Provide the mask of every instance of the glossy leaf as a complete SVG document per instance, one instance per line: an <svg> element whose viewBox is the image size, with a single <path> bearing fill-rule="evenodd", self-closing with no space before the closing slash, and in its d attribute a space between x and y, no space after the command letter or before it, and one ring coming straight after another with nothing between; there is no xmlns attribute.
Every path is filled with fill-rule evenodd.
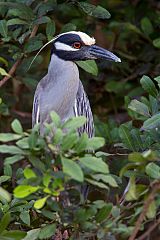
<svg viewBox="0 0 160 240"><path fill-rule="evenodd" d="M136 100L132 100L129 105L128 108L132 110L133 111L134 111L139 114L147 117L150 117L149 109L148 106L141 102L135 99Z"/></svg>
<svg viewBox="0 0 160 240"><path fill-rule="evenodd" d="M55 33L55 22L51 21L47 23L46 28L46 33L48 41L50 41L53 37Z"/></svg>
<svg viewBox="0 0 160 240"><path fill-rule="evenodd" d="M41 188L38 186L21 185L20 185L18 186L14 189L14 194L16 198L22 198L26 197L31 194L35 192Z"/></svg>
<svg viewBox="0 0 160 240"><path fill-rule="evenodd" d="M160 113L153 115L152 117L146 120L143 124L142 128L140 129L144 130L148 130L159 127L160 123Z"/></svg>
<svg viewBox="0 0 160 240"><path fill-rule="evenodd" d="M109 215L111 212L112 208L112 204L110 203L107 204L99 210L99 211L96 216L96 220L97 222L101 222L105 220Z"/></svg>
<svg viewBox="0 0 160 240"><path fill-rule="evenodd" d="M80 182L83 182L84 178L83 173L80 167L77 163L72 160L66 159L67 158L62 158L62 162L63 172L68 175L73 179Z"/></svg>
<svg viewBox="0 0 160 240"><path fill-rule="evenodd" d="M141 27L143 31L146 35L148 35L152 34L152 33L154 30L151 22L149 18L148 17L144 17L143 19L142 17L141 23Z"/></svg>
<svg viewBox="0 0 160 240"><path fill-rule="evenodd" d="M41 228L41 229L38 236L40 240L41 239L44 239L49 238L55 234L56 229L56 225L54 224L51 224L47 225L45 227Z"/></svg>
<svg viewBox="0 0 160 240"><path fill-rule="evenodd" d="M84 125L86 121L86 117L84 116L77 116L79 117L75 117L68 120L63 126L64 129L67 129L71 131L75 130Z"/></svg>
<svg viewBox="0 0 160 240"><path fill-rule="evenodd" d="M24 211L20 213L20 218L23 222L24 223L29 226L30 226L30 216L29 211L24 210Z"/></svg>
<svg viewBox="0 0 160 240"><path fill-rule="evenodd" d="M146 167L146 171L147 175L148 175L152 178L156 179L160 179L160 168L157 164L153 163L149 163Z"/></svg>
<svg viewBox="0 0 160 240"><path fill-rule="evenodd" d="M33 170L29 168L25 168L23 172L25 177L25 178L30 179L31 178L35 178L36 176L36 175Z"/></svg>
<svg viewBox="0 0 160 240"><path fill-rule="evenodd" d="M144 90L146 91L151 95L156 98L158 93L157 89L156 89L155 85L151 79L147 76L144 75L141 79L140 82Z"/></svg>
<svg viewBox="0 0 160 240"><path fill-rule="evenodd" d="M98 174L94 175L93 174L93 178L97 180L98 181L102 180L103 182L108 184L113 187L118 187L118 185L114 178L110 175Z"/></svg>
<svg viewBox="0 0 160 240"><path fill-rule="evenodd" d="M80 67L87 72L93 74L91 75L97 76L98 74L98 68L96 62L93 60L88 60L86 61L78 61L76 62L79 67Z"/></svg>
<svg viewBox="0 0 160 240"><path fill-rule="evenodd" d="M15 154L19 155L17 154L23 154L24 152L19 148L15 146L9 145L8 145L2 144L4 145L0 145L0 153L8 153L13 155Z"/></svg>
<svg viewBox="0 0 160 240"><path fill-rule="evenodd" d="M46 197L36 200L34 204L34 208L39 209L41 209L45 204L48 197L47 195Z"/></svg>
<svg viewBox="0 0 160 240"><path fill-rule="evenodd" d="M21 138L21 136L16 134L8 133L0 133L0 141L3 142L7 142L17 140Z"/></svg>
<svg viewBox="0 0 160 240"><path fill-rule="evenodd" d="M14 132L20 134L24 133L23 132L23 129L21 124L19 120L15 119L11 124L11 126Z"/></svg>
<svg viewBox="0 0 160 240"><path fill-rule="evenodd" d="M6 213L6 215L5 213L1 219L0 224L0 233L1 233L6 229L9 224L11 220L11 217L9 212Z"/></svg>
<svg viewBox="0 0 160 240"><path fill-rule="evenodd" d="M86 2L79 2L79 6L81 7L84 12L91 16L103 19L106 19L110 18L111 15L110 14L107 10L100 6L99 5L97 6L91 4Z"/></svg>
<svg viewBox="0 0 160 240"><path fill-rule="evenodd" d="M0 20L0 34L5 38L7 38L8 34L8 32L7 21L5 20Z"/></svg>
<svg viewBox="0 0 160 240"><path fill-rule="evenodd" d="M102 173L109 173L108 165L100 158L98 158L90 156L86 156L86 157L79 158L80 163L84 166L90 169L91 170Z"/></svg>
<svg viewBox="0 0 160 240"><path fill-rule="evenodd" d="M9 164L13 164L25 158L23 157L25 156L19 155L15 155L10 157L5 158L5 162L4 163L5 165Z"/></svg>

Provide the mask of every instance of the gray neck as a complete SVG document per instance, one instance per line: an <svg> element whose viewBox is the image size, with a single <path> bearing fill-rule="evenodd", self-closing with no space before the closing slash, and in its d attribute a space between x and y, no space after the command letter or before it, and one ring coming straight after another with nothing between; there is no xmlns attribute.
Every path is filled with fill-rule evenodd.
<svg viewBox="0 0 160 240"><path fill-rule="evenodd" d="M44 99L42 99L43 103L42 104L45 118L46 120L46 115L51 111L53 110L57 112L63 121L64 121L69 118L72 114L79 85L79 73L77 65L73 62L69 61L65 61L57 57L56 55L52 54L51 60L49 65L47 77L45 78L43 82L44 90L45 94L44 95Z"/></svg>
<svg viewBox="0 0 160 240"><path fill-rule="evenodd" d="M71 72L72 73L77 75L78 73L78 79L79 77L79 72L77 66L74 62L70 61L66 61L62 59L61 59L54 54L52 54L50 64L49 63L48 73L49 77L54 76L54 81L53 83L57 84L57 80L58 80L60 85L60 82L64 82L64 78L65 80L66 78L66 74L70 73L68 76L69 78L70 76ZM67 79L69 80L71 79ZM65 78L64 77L65 75Z"/></svg>

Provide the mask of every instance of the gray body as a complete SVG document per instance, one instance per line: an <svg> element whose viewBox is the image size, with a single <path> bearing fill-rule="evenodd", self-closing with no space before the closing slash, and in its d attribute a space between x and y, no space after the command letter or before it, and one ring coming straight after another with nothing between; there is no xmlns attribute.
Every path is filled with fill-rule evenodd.
<svg viewBox="0 0 160 240"><path fill-rule="evenodd" d="M61 59L54 54L52 55L48 70L48 74L40 81L38 85L35 93L33 106L32 117L32 125L33 127L36 123L40 123L40 133L43 134L44 130L44 123L50 121L49 113L54 110L60 117L63 122L74 116L78 116L82 115L86 116L87 120L85 126L79 129L79 134L86 132L90 138L94 135L94 130L92 113L90 107L89 101L86 95L81 82L79 78L79 73L77 65L72 61L65 61Z"/></svg>

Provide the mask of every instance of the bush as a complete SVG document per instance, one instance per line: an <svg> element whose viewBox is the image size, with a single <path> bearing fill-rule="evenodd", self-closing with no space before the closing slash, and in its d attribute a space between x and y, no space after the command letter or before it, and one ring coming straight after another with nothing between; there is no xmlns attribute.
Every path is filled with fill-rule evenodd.
<svg viewBox="0 0 160 240"><path fill-rule="evenodd" d="M100 0L100 6L96 6L86 1L61 1L57 2L53 0L43 1L39 0L13 1L0 1L0 33L1 37L0 52L0 72L1 76L0 85L0 130L0 154L1 165L0 188L0 240L73 239L106 239L113 240L117 239L142 240L147 238L154 239L159 236L160 168L159 158L160 152L159 140L160 104L159 99L160 93L159 46L159 18L158 3L154 1L108 1ZM122 64L114 64L90 61L77 63L80 68L80 73L90 98L95 117L96 137L89 139L86 134L78 137L76 129L84 124L85 118L81 117L71 119L63 125L55 112L51 113L52 123L46 125L44 137L39 135L39 126L37 125L31 130L27 130L31 125L31 112L34 90L38 82L45 73L47 69L50 52L47 48L37 56L32 64L31 63L37 51L57 33L78 29L96 36L97 44L115 51L122 60Z"/></svg>
<svg viewBox="0 0 160 240"><path fill-rule="evenodd" d="M134 236L134 232L143 231L156 217L158 225L159 191L160 187L159 144L160 106L158 98L159 93L153 81L148 76L144 76L141 80L142 87L149 93L149 97L142 97L140 101L136 100L132 100L128 107L129 113L133 118L133 120L121 125L117 130L119 142L114 144L116 153L98 152L94 152L104 145L104 138L100 137L96 137L89 139L86 133L79 137L76 130L85 123L85 117L78 117L68 120L65 124L61 124L60 119L56 113L51 113L52 123L46 125L45 132L43 137L39 135L39 126L37 125L29 132L24 132L20 123L18 120L14 120L11 125L14 133L0 133L0 140L3 144L0 145L0 152L11 156L4 157L4 174L0 178L2 185L0 190L1 208L1 215L3 215L1 222L1 238L15 235L14 239L21 239L26 235L25 239L45 239L59 233L64 234L66 229L71 239L92 239L96 237L99 239L105 239L107 234L110 240L112 235L126 239L130 236ZM122 160L123 164L117 174L117 170L109 170L108 164L113 157L118 161ZM123 192L125 188L122 184L124 178L130 179L128 188L122 199L118 198L123 194L120 194L119 189ZM88 199L84 198L87 186L90 186L90 197ZM134 127L134 122L139 120L140 128ZM159 77L154 79L159 83ZM92 191L96 196L91 196ZM8 224L10 230L6 230ZM7 145L8 141L12 143ZM99 192L98 196L95 192ZM112 136L112 129L110 135Z"/></svg>

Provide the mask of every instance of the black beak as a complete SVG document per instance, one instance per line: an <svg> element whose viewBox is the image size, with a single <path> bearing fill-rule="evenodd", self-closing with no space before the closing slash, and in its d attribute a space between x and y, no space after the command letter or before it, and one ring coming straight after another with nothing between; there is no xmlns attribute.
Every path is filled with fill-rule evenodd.
<svg viewBox="0 0 160 240"><path fill-rule="evenodd" d="M121 59L119 58L111 52L105 49L95 45L93 45L89 47L89 53L91 56L92 57L95 59L105 59L111 61L117 62L121 62Z"/></svg>

